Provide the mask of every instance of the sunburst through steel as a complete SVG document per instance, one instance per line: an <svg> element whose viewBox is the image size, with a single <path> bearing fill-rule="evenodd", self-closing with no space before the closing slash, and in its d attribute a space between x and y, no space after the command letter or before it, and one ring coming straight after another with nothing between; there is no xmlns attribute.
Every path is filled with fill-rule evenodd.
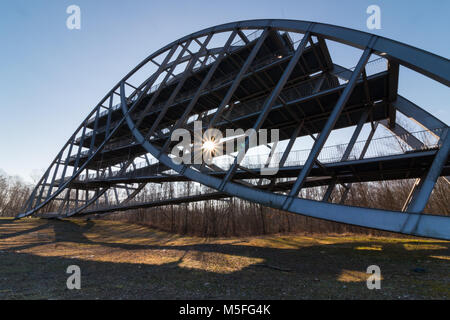
<svg viewBox="0 0 450 320"><path fill-rule="evenodd" d="M377 229L450 240L450 218L440 215L422 214L437 179L450 174L448 126L444 123L397 93L400 65L449 87L450 65L447 59L392 40L355 30L313 22L286 20L253 20L220 25L191 34L173 42L149 56L121 80L88 115L62 148L36 186L19 218L35 214L44 217L66 217L233 197L237 197L270 207L318 218ZM172 135L178 128L194 134L194 122L202 122L202 131L213 128L223 132L227 129L278 129L280 141L277 145L262 143L257 152L248 148L249 136L236 135L203 147L214 154L212 163L176 163L171 152L176 142L171 140ZM341 205L353 183L408 178L417 180L401 212ZM163 193L150 198L142 195L147 186L164 183L182 184L188 181L201 185L197 194L181 195ZM345 68L334 61L330 41L354 48L360 54L353 68ZM351 128L352 133L347 144L336 146L325 145L331 133L342 128ZM326 189L321 199L310 200L301 197L302 189L324 185ZM396 121L399 113L423 126L422 132L410 132ZM233 143L239 140L244 147L215 156L213 150L231 139ZM310 136L313 146L308 150L294 149L295 141ZM393 133L387 138L372 138L380 126ZM365 141L357 140L363 128L371 129ZM277 167L274 175L264 175L262 169ZM340 199L331 196L338 186L343 191Z"/></svg>

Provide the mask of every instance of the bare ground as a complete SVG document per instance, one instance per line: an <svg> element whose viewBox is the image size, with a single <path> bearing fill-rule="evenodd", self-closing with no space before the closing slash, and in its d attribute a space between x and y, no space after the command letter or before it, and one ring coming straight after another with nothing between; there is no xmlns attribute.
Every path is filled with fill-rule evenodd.
<svg viewBox="0 0 450 320"><path fill-rule="evenodd" d="M50 220L26 219L15 221L8 219L0 219L0 299L450 299L450 242L413 238L395 238L354 235L284 235L244 238L208 239L169 234L143 226L119 222L92 220ZM378 265L382 269L381 290L368 290L366 284L367 275L366 270L369 265ZM69 265L78 265L81 269L81 290L70 290L66 288L67 275L66 270Z"/></svg>

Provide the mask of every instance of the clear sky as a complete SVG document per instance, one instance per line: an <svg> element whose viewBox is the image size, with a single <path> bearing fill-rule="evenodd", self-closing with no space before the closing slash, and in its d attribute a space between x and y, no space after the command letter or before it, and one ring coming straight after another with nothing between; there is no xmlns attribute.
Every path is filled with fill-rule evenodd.
<svg viewBox="0 0 450 320"><path fill-rule="evenodd" d="M43 171L87 114L112 87L130 70L152 52L184 35L215 25L240 20L270 18L297 19L328 23L370 32L409 44L448 58L450 53L449 28L450 1L356 0L328 1L324 0L264 1L235 0L217 1L212 0L172 1L132 0L128 1L98 0L1 0L0 5L0 71L0 169L28 180L31 174ZM431 84L428 80L415 77L404 81L399 89L400 93L439 117L448 124L450 120L448 104L450 95L447 87ZM381 7L381 30L368 30L366 26L366 7L375 3ZM81 30L69 30L66 26L66 8L73 3L81 8ZM430 94L432 86L436 93Z"/></svg>

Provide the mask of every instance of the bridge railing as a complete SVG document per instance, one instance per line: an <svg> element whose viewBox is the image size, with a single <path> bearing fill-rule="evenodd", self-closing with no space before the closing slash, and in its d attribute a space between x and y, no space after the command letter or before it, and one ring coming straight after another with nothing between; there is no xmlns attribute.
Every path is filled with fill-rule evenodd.
<svg viewBox="0 0 450 320"><path fill-rule="evenodd" d="M444 129L437 129L433 131L426 130L408 133L422 143L422 147L418 149L414 149L406 143L407 137L391 135L372 139L367 147L367 140L356 141L346 161L357 160L361 158L367 159L404 154L414 152L432 150L438 148L438 140L435 135L439 133L438 131ZM144 175L148 176L161 174L163 171L167 173L167 167L160 165L157 159L149 157L148 161L139 162L130 167L122 174L119 170L100 174L94 173L87 175L80 175L76 181L86 181L111 178L116 177L124 177L133 178ZM246 155L241 162L241 166L251 169L259 169L264 167L273 168L278 167L284 151L280 152L275 152L267 166L269 153L262 153ZM325 146L321 151L318 157L318 161L324 164L341 162L344 154L349 144L336 144L338 145ZM283 167L302 166L305 162L311 149L302 149L300 150L294 150L290 152ZM213 158L213 164L224 170L228 170L235 158L229 155L225 155ZM366 152L362 158L362 153L366 146Z"/></svg>
<svg viewBox="0 0 450 320"><path fill-rule="evenodd" d="M432 150L438 148L438 139L434 137L433 132L428 130L413 132L408 134L422 142L422 147L418 149L414 149L406 143L407 137L397 136L393 135L376 138L371 140L363 157L364 159L390 156L428 150ZM241 166L251 169L257 169L265 166L269 168L278 167L280 159L282 158L283 152L275 152L269 164L267 164L269 153L245 156L241 162ZM349 144L336 144L338 145L325 146L321 151L318 157L319 163L332 163L341 162L348 145ZM294 150L290 152L283 167L302 166L308 157L310 149L303 149L301 150ZM360 158L368 140L356 141L346 161L356 160ZM230 167L235 158L229 155L214 159L214 164L226 170ZM441 130L437 128L435 131Z"/></svg>

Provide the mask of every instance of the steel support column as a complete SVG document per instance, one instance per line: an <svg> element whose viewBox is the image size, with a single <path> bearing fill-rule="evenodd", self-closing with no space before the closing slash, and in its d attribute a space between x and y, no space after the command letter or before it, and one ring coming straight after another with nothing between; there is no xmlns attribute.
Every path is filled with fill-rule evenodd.
<svg viewBox="0 0 450 320"><path fill-rule="evenodd" d="M366 108L363 112L353 133L349 143L346 148L342 157L340 161L346 161L348 158L364 125L369 115L369 108ZM323 197L322 201L328 201L331 195L336 183L335 179L328 187Z"/></svg>
<svg viewBox="0 0 450 320"><path fill-rule="evenodd" d="M265 102L256 122L253 127L253 131L250 135L256 134L261 127L267 116L271 108L275 102L297 63L302 55L304 50L307 43L310 33L308 30L304 35L294 54L290 60L288 66L287 66L277 84ZM249 144L250 136L245 136L245 145L243 149L239 152L234 161L223 180L218 190L223 190L224 185L231 179L239 165L240 159L246 152Z"/></svg>
<svg viewBox="0 0 450 320"><path fill-rule="evenodd" d="M371 38L359 61L352 74L350 79L336 104L319 136L313 146L303 168L299 174L295 183L289 194L289 196L283 205L283 209L288 209L291 203L293 198L297 196L305 181L311 169L328 137L350 96L363 69L369 58L372 51L372 46L375 38Z"/></svg>
<svg viewBox="0 0 450 320"><path fill-rule="evenodd" d="M440 144L440 148L435 157L426 175L421 183L422 185L413 198L406 212L417 213L421 213L424 209L430 196L438 177L439 177L442 170L443 166L446 162L448 158L450 149L449 133L449 129L447 128L441 139Z"/></svg>

